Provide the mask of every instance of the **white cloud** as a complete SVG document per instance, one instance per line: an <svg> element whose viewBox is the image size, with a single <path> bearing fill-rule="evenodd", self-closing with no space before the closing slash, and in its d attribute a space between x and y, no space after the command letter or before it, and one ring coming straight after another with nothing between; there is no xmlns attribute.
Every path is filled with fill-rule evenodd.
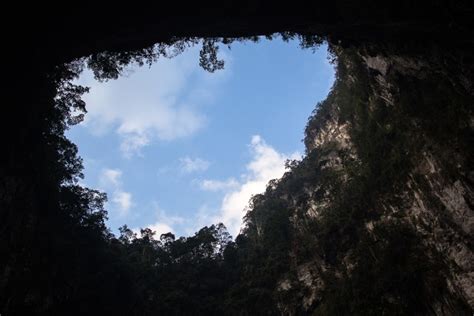
<svg viewBox="0 0 474 316"><path fill-rule="evenodd" d="M132 197L131 193L122 191L116 191L113 193L113 197L112 201L119 206L120 211L121 211L120 215L123 216L127 215L127 214L129 210L132 205Z"/></svg>
<svg viewBox="0 0 474 316"><path fill-rule="evenodd" d="M119 137L121 141L120 149L124 156L129 158L136 154L140 154L142 148L156 140L163 141L169 141L192 135L205 126L207 119L202 110L202 106L212 102L217 86L225 78L230 63L226 62L226 69L213 74L207 73L198 66L198 49L190 49L181 55L171 59L161 59L150 68L144 67L134 69L133 73L105 83L100 83L94 80L91 73L87 72L80 78L79 83L91 87L90 93L84 96L88 110L83 126L96 135L102 135L114 131Z"/></svg>
<svg viewBox="0 0 474 316"><path fill-rule="evenodd" d="M180 165L181 171L185 173L200 172L204 171L208 169L210 164L209 162L200 158L196 158L184 157L185 158L180 158Z"/></svg>
<svg viewBox="0 0 474 316"><path fill-rule="evenodd" d="M99 180L100 185L105 187L110 186L114 186L116 187L121 185L121 183L120 179L122 175L121 171L117 169L109 169L107 168L102 171Z"/></svg>
<svg viewBox="0 0 474 316"><path fill-rule="evenodd" d="M223 182L217 181L207 183L210 188L219 187L219 184L232 183L232 186L229 185L227 192L223 198L220 209L212 219L212 223L220 222L224 223L233 237L237 235L242 227L242 219L245 214L245 209L248 205L250 199L253 195L265 192L267 183L273 179L281 178L286 170L285 163L287 159L296 159L300 158L300 154L296 152L292 154L288 155L279 152L265 142L258 134L252 137L250 148L253 156L251 161L247 165L247 171L240 177L243 179L240 183L234 184L232 178ZM209 219L208 214L201 212L199 216L207 220Z"/></svg>
<svg viewBox="0 0 474 316"><path fill-rule="evenodd" d="M142 133L132 133L128 134L124 135L126 136L122 136L122 141L120 145L120 149L123 154L125 158L130 158L135 154L140 155L140 149L145 146L149 144L150 141L148 136Z"/></svg>
<svg viewBox="0 0 474 316"><path fill-rule="evenodd" d="M233 178L231 178L224 181L216 180L210 180L206 179L201 181L199 184L201 189L205 191L220 191L225 190L232 189L238 186L239 182Z"/></svg>
<svg viewBox="0 0 474 316"><path fill-rule="evenodd" d="M155 232L154 238L158 240L161 235L169 232L174 233L174 229L170 226L166 224L162 223L157 223L153 224L146 227L148 228Z"/></svg>
<svg viewBox="0 0 474 316"><path fill-rule="evenodd" d="M194 217L185 218L177 216L170 216L155 203L153 204L156 211L156 221L146 227L150 228L157 231L156 235L159 239L160 234L168 232L181 232L191 235L204 226L223 222L232 236L236 237L242 226L242 219L251 197L256 194L263 193L265 190L268 182L273 179L281 178L285 171L285 163L287 159L297 159L302 156L297 152L288 155L279 152L269 145L259 136L256 135L252 137L249 147L252 155L251 161L246 165L246 171L240 175L240 181L235 178L230 178L226 180L218 180L208 179L200 181L193 180L199 184L200 189L210 191L223 191L224 193L220 206L216 207L211 207L207 205L202 205L197 211ZM194 168L194 163L198 159L189 159L182 159L192 165L188 170L202 170L198 167ZM134 230L139 233L139 228Z"/></svg>
<svg viewBox="0 0 474 316"><path fill-rule="evenodd" d="M122 175L122 171L118 169L103 169L99 177L99 185L101 189L111 194L110 204L112 211L116 211L119 217L123 217L128 215L129 211L133 205L132 198L132 194L123 190L122 186L123 186L121 179Z"/></svg>

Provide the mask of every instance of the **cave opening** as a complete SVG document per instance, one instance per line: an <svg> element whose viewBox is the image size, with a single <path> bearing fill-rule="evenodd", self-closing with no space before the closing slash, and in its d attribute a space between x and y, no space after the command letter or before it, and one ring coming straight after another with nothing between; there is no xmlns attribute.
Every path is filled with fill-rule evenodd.
<svg viewBox="0 0 474 316"><path fill-rule="evenodd" d="M80 5L73 10L57 6L48 13L18 20L25 28L9 34L7 76L13 84L6 92L16 100L1 113L5 152L0 159L0 314L13 315L129 314L134 315L381 315L472 315L472 174L473 34L472 2L465 0L456 2L396 1L381 5L368 1L296 2L282 8L265 1L242 3L230 2L221 7L201 2L186 6L176 2L174 10L145 10L139 5L122 19L124 6L109 7L105 11ZM205 39L197 58L204 69L218 74L223 65L215 50L219 43L258 39L253 35L278 33L284 38L297 37L304 48L321 45L324 38L337 53L337 72L334 87L307 123L305 146L311 150L302 161L288 164L292 170L279 181L271 182L264 194L254 196L246 216L244 231L233 241L222 226L205 226L192 236L177 238L172 234L154 236L150 228L134 233L141 225L120 228L118 235L107 229L104 194L90 187L87 155L85 161L86 182L79 181L82 165L76 146L65 135L69 125L80 122L85 105L79 97L88 89L70 84L86 63L98 80L118 79L130 63L152 63L166 54L166 45L174 45L172 56ZM116 139L96 144L100 151L109 151L119 159L138 159L164 140L140 131L135 124L125 124L112 113L108 120L99 116L97 134L115 134ZM113 186L108 202L132 206L135 195L129 198L122 166L115 163L98 167ZM175 166L212 170L217 165L198 151L174 157ZM197 186L235 185L230 177L199 178L193 184ZM263 132L251 131L243 143L276 145ZM158 216L175 214L157 203ZM191 193L189 187L181 186L180 201ZM189 140L197 146L198 133ZM157 42L158 54L149 49ZM170 134L157 129L165 140ZM130 111L121 117L135 118ZM170 11L184 15L167 16ZM174 217L167 223L183 221ZM122 155L130 148L130 158Z"/></svg>
<svg viewBox="0 0 474 316"><path fill-rule="evenodd" d="M85 167L81 185L107 192L108 227L117 235L118 228L126 224L139 234L139 228L152 228L158 238L163 233L172 232L178 235L191 235L202 227L223 222L233 237L239 233L246 208L252 196L264 192L268 181L281 177L285 171L285 160L300 159L306 150L302 141L307 120L317 103L326 97L334 81L334 66L326 44L314 49L302 49L299 41L277 38L270 40L260 37L257 44L250 41L233 43L230 47L220 44L218 58L225 62L224 68L211 73L198 66L199 47L191 47L173 58L161 58L148 66L128 65L117 79L101 82L95 79L92 71L86 70L72 83L91 88L89 92L83 95L87 111L83 122L68 130L67 137L77 145Z"/></svg>

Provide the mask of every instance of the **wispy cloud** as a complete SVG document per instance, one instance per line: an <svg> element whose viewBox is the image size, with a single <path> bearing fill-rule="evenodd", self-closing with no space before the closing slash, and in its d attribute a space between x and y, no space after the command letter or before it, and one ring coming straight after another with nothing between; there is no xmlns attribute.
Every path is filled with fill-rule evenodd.
<svg viewBox="0 0 474 316"><path fill-rule="evenodd" d="M126 132L124 136L123 133L118 133L121 135L122 141L120 145L120 149L125 158L130 158L134 155L141 155L141 148L149 144L150 140L146 133L142 132L135 132L133 133L127 133Z"/></svg>
<svg viewBox="0 0 474 316"><path fill-rule="evenodd" d="M111 169L107 168L102 170L101 174L99 176L99 185L101 189L111 194L110 205L113 211L117 211L119 217L124 217L128 215L129 211L133 205L132 198L132 194L123 190L123 185L121 180L122 176L122 171L118 169Z"/></svg>
<svg viewBox="0 0 474 316"><path fill-rule="evenodd" d="M130 192L126 192L118 190L117 190L113 192L113 195L112 202L119 206L119 208L121 211L121 216L123 216L127 215L129 210L132 205L132 196Z"/></svg>
<svg viewBox="0 0 474 316"><path fill-rule="evenodd" d="M227 69L215 74L208 74L197 65L198 55L198 49L191 49L176 58L160 60L149 69L145 67L134 69L132 74L104 83L95 82L90 72L80 78L79 83L91 87L91 92L83 97L88 111L83 125L96 135L104 134L114 131L121 141L120 149L124 156L129 158L137 154L141 154L141 149L156 140L170 141L192 135L205 126L207 121L206 115L202 111L202 106L212 101L212 96L218 91L217 86L226 77Z"/></svg>
<svg viewBox="0 0 474 316"><path fill-rule="evenodd" d="M216 207L206 205L202 205L194 215L186 218L171 215L160 207L156 201L152 207L155 211L155 219L145 226L156 232L156 237L168 232L183 233L190 235L203 226L221 222L225 224L232 236L236 236L242 227L244 215L250 199L254 195L264 192L269 181L273 179L281 178L285 171L285 163L287 159L297 159L301 157L300 153L285 154L279 152L263 140L259 135L254 135L251 140L249 147L251 158L246 167L246 171L237 178L232 177L224 180L209 179L201 180L194 180L202 191L222 192L223 196L220 205ZM121 185L121 171L116 169L105 169L102 173L102 183L113 184L118 190L114 191L114 197L112 201L119 207L126 209L132 205L131 196L127 198L126 192L120 191ZM188 173L207 170L210 163L202 159L185 157L181 161L181 170ZM134 228L135 232L139 233L139 228Z"/></svg>
<svg viewBox="0 0 474 316"><path fill-rule="evenodd" d="M184 157L185 158L180 158L180 170L184 173L202 172L208 169L210 165L210 162L200 158L196 158Z"/></svg>
<svg viewBox="0 0 474 316"><path fill-rule="evenodd" d="M206 179L199 182L199 185L202 190L207 191L214 191L212 192L227 190L235 188L239 186L239 182L233 178L231 178L223 181L217 180L212 180Z"/></svg>
<svg viewBox="0 0 474 316"><path fill-rule="evenodd" d="M122 171L121 171L117 169L111 169L105 168L107 169L103 169L99 179L99 184L106 187L108 186L112 186L116 187L121 185L121 181Z"/></svg>

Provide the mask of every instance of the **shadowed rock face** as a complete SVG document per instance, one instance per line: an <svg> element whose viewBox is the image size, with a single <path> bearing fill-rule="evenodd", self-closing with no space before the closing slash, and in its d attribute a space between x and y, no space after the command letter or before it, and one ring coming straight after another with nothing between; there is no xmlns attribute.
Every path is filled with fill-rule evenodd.
<svg viewBox="0 0 474 316"><path fill-rule="evenodd" d="M356 300L386 307L375 312L381 314L401 302L415 310L408 298L397 292L368 293L358 297L344 287L364 288L364 279L379 285L371 277L383 272L394 250L407 261L398 263L402 269L422 275L416 298L423 314L444 315L470 315L474 304L473 265L473 205L472 132L474 21L472 1L394 1L380 6L370 1L295 1L282 8L269 1L231 1L216 6L210 2L188 5L174 4L162 10L151 10L144 6L103 8L79 6L72 10L64 7L42 8L29 17L20 13L7 36L5 73L8 81L7 98L13 100L4 106L0 124L4 153L0 158L0 296L5 311L14 311L14 304L44 296L44 307L52 300L55 285L28 293L28 277L44 273L54 279L49 268L62 263L46 262L38 266L29 265L31 258L41 257L56 239L47 227L61 215L55 212L61 182L54 177L53 162L62 158L47 149L64 140L43 137L54 120L52 108L57 91L53 74L58 65L104 51L125 52L146 48L158 42L166 43L177 37L243 37L284 32L319 35L328 41L339 65L338 81L319 111L310 118L306 131L307 157L262 197L263 201L275 199L284 202L291 215L292 233L289 239L289 267L270 288L279 311L284 314L311 312L322 314L347 313L350 309L360 311L360 306L352 305L341 311L334 309L334 302ZM383 288L397 278L379 281ZM396 243L409 245L399 250Z"/></svg>
<svg viewBox="0 0 474 316"><path fill-rule="evenodd" d="M238 37L271 34L277 32L288 31L325 35L336 41L340 40L348 44L364 42L402 44L410 38L421 38L425 41L446 42L472 44L472 20L472 4L468 1L458 1L454 4L441 1L390 1L381 6L368 0L344 1L294 1L290 4L277 5L270 1L228 1L224 4L207 1L185 5L168 3L165 8L150 8L139 2L126 6L111 5L97 6L78 5L73 8L43 4L11 11L18 27L10 35L15 45L13 56L25 50L24 61L33 59L35 65L41 57L41 64L66 62L76 58L106 50L132 50L146 47L158 42L165 42L174 37Z"/></svg>
<svg viewBox="0 0 474 316"><path fill-rule="evenodd" d="M298 300L305 311L327 312L328 291L334 278L344 280L335 291L342 291L343 283L360 276L362 265L368 263L359 256L357 248L363 246L362 256L374 257L374 262L380 262L380 250L372 252L371 243L361 246L364 233L374 238L375 244L385 240L373 227L393 227L402 223L418 236L427 257L421 261L443 261L442 266L431 267L444 283L442 291L419 299L419 304L423 306L423 299L430 301L426 314L439 315L469 315L474 303L473 289L474 255L472 245L474 211L472 207L474 201L471 158L473 153L469 148L472 137L472 105L474 101L471 86L465 78L469 65L442 65L444 56L396 55L387 54L367 55L365 51L334 48L339 57L337 80L332 91L308 122L305 141L308 155L299 166L281 180L278 187L266 193L268 199L275 199L281 193L292 213L294 243L290 256L293 260L286 277L282 278L276 286L276 292L288 301L280 301L280 310L293 315L298 312L298 305L287 295L296 289L300 296ZM312 254L298 254L298 245L309 231L320 237L313 240ZM343 230L327 246L321 245L330 234L317 232L327 225L329 219L335 221L335 228ZM343 197L356 186L363 187L378 179L383 186L390 183L386 189L376 185L366 191L362 189L354 195ZM433 98L438 98L455 91L460 91L465 101L459 102L449 98L436 102ZM379 303L396 299L391 294L380 292ZM289 183L300 182L300 189L288 194ZM339 211L356 214L349 220L337 217ZM425 288L434 288L436 281L425 277ZM448 119L450 108L464 113ZM413 250L398 253L399 256L412 256ZM358 91L365 90L366 94L352 95L347 91ZM444 116L433 116L438 106ZM309 173L318 174L312 181L307 181ZM377 287L375 283L368 285L366 296L370 296L370 287ZM445 140L441 140L440 133L450 133ZM437 84L435 89L429 88L429 80ZM322 175L332 171L331 181ZM442 129L445 124L453 126L454 130ZM345 199L351 199L355 205L345 204ZM363 176L365 167L373 170ZM383 273L389 274L390 267L386 266ZM409 88L402 83L406 80L410 82ZM456 67L459 72L455 76L452 72ZM357 202L365 199L372 201L366 203ZM348 235L350 240L340 244ZM347 230L348 225L357 232ZM446 87L442 81L450 82Z"/></svg>

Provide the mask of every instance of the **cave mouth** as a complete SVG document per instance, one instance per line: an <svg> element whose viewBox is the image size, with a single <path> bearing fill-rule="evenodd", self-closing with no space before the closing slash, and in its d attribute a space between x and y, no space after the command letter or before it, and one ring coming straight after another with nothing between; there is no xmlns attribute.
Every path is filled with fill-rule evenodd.
<svg viewBox="0 0 474 316"><path fill-rule="evenodd" d="M161 58L146 67L131 65L124 67L117 79L99 83L91 70L86 70L72 83L91 88L89 93L83 95L87 111L83 122L67 131L67 137L78 146L84 165L84 178L80 184L107 193L108 225L115 234L124 223L138 233L139 228L151 228L158 235L170 231L179 235L189 235L204 226L223 222L234 237L238 234L246 205L252 195L263 192L268 181L283 176L285 160L301 158L305 151L303 141L305 123L318 102L326 97L334 81L334 70L326 42L316 49L302 49L300 41L277 38L267 40L262 37L257 44L249 41L233 43L228 49L221 43L218 58L225 62L225 68L210 72L199 67L200 51L194 47L188 48L173 58Z"/></svg>
<svg viewBox="0 0 474 316"><path fill-rule="evenodd" d="M422 161L405 149L419 140L428 146L411 146L414 154L437 154L436 145L447 145L442 158L457 164L458 153L468 164L470 131L445 122L466 122L472 115L472 99L465 101L466 95L450 98L465 83L472 98L472 2L460 0L454 3L398 1L388 4L329 2L296 3L282 7L264 2L231 3L222 7L199 2L191 7L176 3L175 9L155 10L136 5L127 7L127 15L123 16L124 6L109 6L106 11L82 5L71 10L57 6L45 14L38 10L31 19L25 13L18 20L23 27L7 34L7 77L14 85L6 91L16 100L3 111L6 154L2 155L1 186L0 313L9 315L52 314L212 315L217 314L277 315L282 314L435 314L472 315L472 288L469 282L469 236L452 230L455 223L433 198L445 187L434 188L421 175L422 190L406 185L407 164L398 164L406 159ZM121 230L119 236L111 235L104 224L103 194L77 185L82 165L76 146L63 135L70 123L77 123L82 117L71 115L70 108L83 108L84 103L75 98L86 90L65 83L79 73L80 63L58 66L82 56L98 77L108 79L118 77L130 62L153 61L153 54L142 47L178 36L204 36L207 49L197 58L202 66L213 72L222 66L213 51L215 42L210 36L246 36L283 30L322 35L339 51L336 85L320 109L341 108L331 97L350 87L354 79L362 84L344 94L346 114L372 112L371 102L385 94L375 93L363 94L371 82L365 78L394 80L405 98L387 111L384 102L374 104L380 111L378 116L365 115L358 133L367 159L367 168L351 168L362 181L333 195L338 201L323 208L328 216L322 221L305 223L298 204L312 201L303 195L306 185L296 187L297 205L277 203L280 196L258 196L249 212L248 228L231 243L218 227L204 228L192 237L175 239L170 235L155 241L148 230L139 238L134 238L130 230ZM377 185L399 183L417 198L425 196L427 203L418 203L426 212L412 212L414 225L407 230L394 227L387 221L388 234L372 233L370 208L379 206L378 197L403 209L400 196ZM367 59L361 66L364 72L341 71L346 53L353 57L386 57L402 66L393 76L382 76L386 71L374 71ZM115 144L110 153L123 162L119 139L82 145L78 142L85 164L86 178L81 185L99 187L89 183L93 162L83 150L96 146L101 153L110 151L104 144ZM299 166L303 167L291 183L302 183L303 177L316 175L327 163L318 158L320 151L313 150ZM436 179L460 182L472 175L443 167L431 175ZM126 193L129 188L122 165L106 165L112 183L121 183ZM315 124L331 122L333 117L323 110L313 116ZM156 189L155 196L169 196L170 180L162 186L146 185ZM443 136L427 142L417 130L427 131L426 127ZM388 206L380 215L398 220L402 214ZM136 158L136 165L145 165L149 144ZM133 179L139 182L156 167L133 173ZM181 185L177 200L188 200L190 188ZM410 79L412 66L428 66L402 85L401 79ZM162 155L173 151L164 148L153 156L154 167ZM172 216L180 210L167 208L159 200L157 206ZM224 138L218 149L225 151L223 144L238 145L230 137ZM224 107L230 119L226 121L229 128L235 119L229 107ZM275 104L267 103L274 107L262 117L274 119ZM411 117L419 117L428 125L412 124ZM260 136L281 151L268 136L261 131ZM369 128L381 133L375 143ZM126 125L121 132L133 131L132 125ZM404 173L392 171L399 165L403 166ZM306 19L292 13L308 12ZM416 94L416 83L426 93ZM196 136L188 140L197 146L199 142ZM171 12L191 15L165 16ZM289 124L284 124L283 132L291 131ZM216 165L212 161L207 170L213 170ZM393 142L393 136L407 136ZM111 131L119 131L116 121ZM132 219L122 219L133 227ZM289 185L280 191L289 193ZM457 143L452 136L464 139ZM278 14L284 10L290 17ZM285 87L277 91L295 90Z"/></svg>

